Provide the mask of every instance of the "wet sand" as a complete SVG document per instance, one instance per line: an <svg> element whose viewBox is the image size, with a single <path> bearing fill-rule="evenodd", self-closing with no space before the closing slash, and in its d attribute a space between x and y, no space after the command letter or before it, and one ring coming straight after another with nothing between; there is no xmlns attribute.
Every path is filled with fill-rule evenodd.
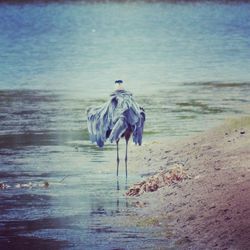
<svg viewBox="0 0 250 250"><path fill-rule="evenodd" d="M177 164L182 166L188 178L165 185L154 192L144 192L139 196L129 197L136 207L135 214L121 218L115 223L130 224L138 226L160 228L161 233L168 241L166 248L181 249L250 249L250 243L250 128L250 117L241 118L228 120L220 126L206 132L180 142L170 143L166 140L154 141L136 150L132 148L130 154L130 161L133 162L133 168L129 171L139 171L145 180L160 172L165 171ZM156 244L155 249L159 249Z"/></svg>

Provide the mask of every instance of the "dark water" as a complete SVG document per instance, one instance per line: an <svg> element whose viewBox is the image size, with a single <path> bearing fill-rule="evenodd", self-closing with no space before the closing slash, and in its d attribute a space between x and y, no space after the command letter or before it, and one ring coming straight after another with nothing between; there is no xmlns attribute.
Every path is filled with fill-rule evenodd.
<svg viewBox="0 0 250 250"><path fill-rule="evenodd" d="M100 104L105 101L112 90L114 79L123 78L128 89L133 92L138 102L146 109L147 119L145 130L144 142L161 137L180 137L204 130L217 124L226 117L250 114L250 5L246 3L234 4L177 4L132 2L134 3L64 4L0 4L0 182L8 186L0 192L0 249L9 249L22 245L24 249L65 249L113 249L117 248L132 249L151 249L157 246L166 246L171 244L156 232L160 228L124 227L111 226L104 222L109 218L137 212L132 201L124 196L125 188L142 177L131 170L133 163L129 161L129 179L125 180L124 166L122 162L118 184L116 177L115 146L110 144L101 150L88 142L85 111L88 106ZM124 152L124 143L121 148L121 156ZM45 182L50 183L47 188Z"/></svg>

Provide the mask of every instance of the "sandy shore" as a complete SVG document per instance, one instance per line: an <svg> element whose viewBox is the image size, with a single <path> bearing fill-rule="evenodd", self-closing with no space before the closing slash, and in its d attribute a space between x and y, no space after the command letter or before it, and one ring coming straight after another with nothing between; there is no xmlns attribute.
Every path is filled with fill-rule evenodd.
<svg viewBox="0 0 250 250"><path fill-rule="evenodd" d="M130 171L139 171L147 181L147 174L152 175L180 164L188 177L182 181L178 181L157 189L155 192L143 192L140 196L129 198L138 206L136 216L125 217L127 221L132 221L145 227L154 225L161 228L161 232L169 241L174 249L250 249L250 118L247 117L228 121L221 126L180 142L170 143L164 140L156 141L135 150L131 150L132 157L129 162L133 162L133 166L130 165Z"/></svg>

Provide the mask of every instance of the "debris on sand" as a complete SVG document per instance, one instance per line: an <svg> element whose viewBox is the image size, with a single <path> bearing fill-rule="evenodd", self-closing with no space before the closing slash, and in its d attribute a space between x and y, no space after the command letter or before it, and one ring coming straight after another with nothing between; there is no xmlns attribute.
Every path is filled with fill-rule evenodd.
<svg viewBox="0 0 250 250"><path fill-rule="evenodd" d="M153 192L157 190L162 187L176 183L188 178L188 177L187 173L183 170L183 165L181 164L174 164L173 168L166 170L160 172L152 176L145 180L135 184L131 187L129 189L126 193L127 196L139 196L145 192Z"/></svg>

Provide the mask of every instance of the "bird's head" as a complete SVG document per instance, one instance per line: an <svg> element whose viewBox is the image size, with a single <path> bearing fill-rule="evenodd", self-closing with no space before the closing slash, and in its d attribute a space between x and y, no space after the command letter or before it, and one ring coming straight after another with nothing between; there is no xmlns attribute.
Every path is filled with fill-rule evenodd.
<svg viewBox="0 0 250 250"><path fill-rule="evenodd" d="M116 80L115 83L115 90L124 90L123 83L123 81L121 80Z"/></svg>

